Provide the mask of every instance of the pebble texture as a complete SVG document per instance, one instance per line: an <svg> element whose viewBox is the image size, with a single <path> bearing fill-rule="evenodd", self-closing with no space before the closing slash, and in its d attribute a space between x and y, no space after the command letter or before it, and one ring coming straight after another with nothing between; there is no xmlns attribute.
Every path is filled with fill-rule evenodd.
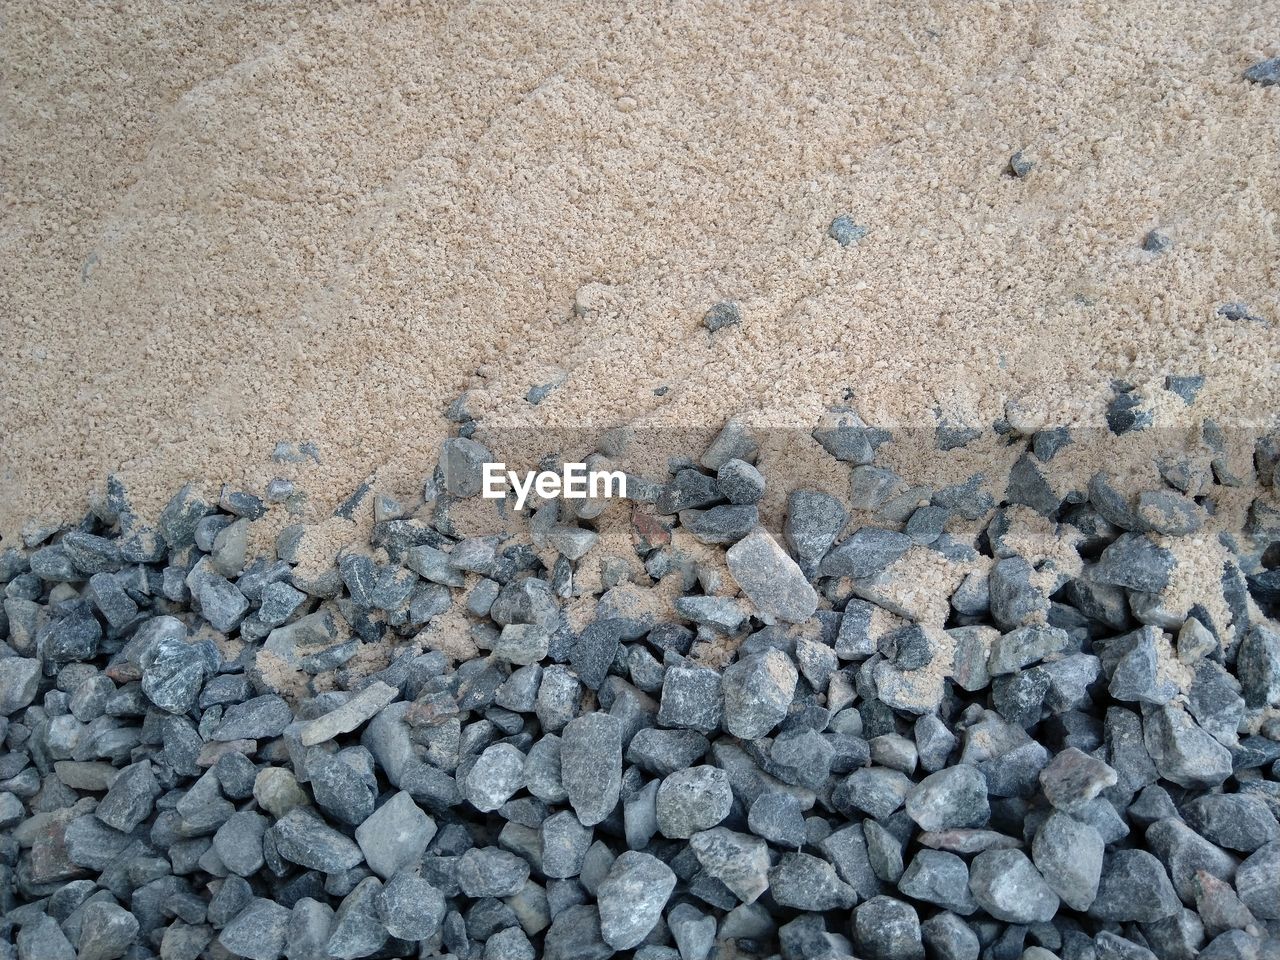
<svg viewBox="0 0 1280 960"><path fill-rule="evenodd" d="M589 524L593 508L539 503L527 526L537 548L494 535L466 536L461 503L477 488L478 440L449 446L431 509L357 491L349 510L370 520L368 543L307 566L320 532L300 521L277 538L275 557L248 560L235 527L257 508L243 497L175 495L153 554L131 545L127 500L97 504L78 528L31 533L32 545L0 552L5 598L0 674L1 949L21 960L186 960L231 954L256 960L436 956L468 960L605 959L631 951L641 960L707 960L721 952L746 957L1068 958L1270 956L1280 921L1280 727L1276 724L1272 562L1280 535L1261 493L1214 570L1221 603L1181 604L1188 557L1167 525L1098 477L1055 503L1000 502L977 486L929 493L873 462L885 438L848 423L821 434L870 523L851 529L821 496L791 496L781 539L759 526L759 443L737 422L629 506L626 563ZM1040 464L1044 484L1071 437L1024 437L1011 426L1002 436ZM418 636L471 643L475 650L452 658ZM1259 475L1279 461L1265 444L1254 452ZM953 513L981 523L980 535L947 526ZM973 440L948 426L937 441L956 448Z"/></svg>

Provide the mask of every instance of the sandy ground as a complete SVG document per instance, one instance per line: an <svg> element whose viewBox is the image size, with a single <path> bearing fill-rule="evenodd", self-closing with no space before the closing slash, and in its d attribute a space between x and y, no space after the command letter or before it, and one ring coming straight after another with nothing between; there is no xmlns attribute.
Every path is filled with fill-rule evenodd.
<svg viewBox="0 0 1280 960"><path fill-rule="evenodd" d="M390 490L416 489L447 429L441 411L466 388L486 430L645 426L713 429L731 414L806 430L824 409L847 398L869 420L892 426L932 426L935 416L991 423L1011 398L1049 422L1093 418L1117 375L1154 396L1168 373L1204 373L1209 381L1190 415L1258 427L1275 417L1280 356L1280 90L1243 83L1242 69L1280 51L1279 2L984 3L418 4L9 2L0 9L3 141L0 163L0 533L12 538L26 519L76 516L87 489L119 470L143 512L152 514L185 479L261 486L283 470L299 474L319 510L373 471ZM269 458L277 440L314 440L321 463L281 468ZM744 324L709 335L699 320L724 297L741 303ZM825 235L830 219L843 212L870 229L862 243L844 249ZM1022 148L1037 164L1025 181L1006 175L1008 156ZM1175 241L1162 255L1142 252L1142 237L1157 226ZM1215 311L1238 300L1270 323L1228 320ZM539 406L524 400L530 386L564 380Z"/></svg>

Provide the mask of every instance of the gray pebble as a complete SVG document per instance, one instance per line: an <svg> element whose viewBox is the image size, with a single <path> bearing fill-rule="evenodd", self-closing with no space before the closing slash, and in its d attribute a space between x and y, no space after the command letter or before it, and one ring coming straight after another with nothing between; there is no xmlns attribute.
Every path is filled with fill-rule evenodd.
<svg viewBox="0 0 1280 960"><path fill-rule="evenodd" d="M1132 921L1147 923L1167 918L1182 908L1164 867L1157 858L1144 850L1125 849L1116 851L1105 857L1097 896L1087 912L1098 919L1127 922Z"/></svg>
<svg viewBox="0 0 1280 960"><path fill-rule="evenodd" d="M702 322L709 332L716 332L728 326L741 324L742 320L740 309L736 303L729 301L722 301L713 305L704 316Z"/></svg>
<svg viewBox="0 0 1280 960"><path fill-rule="evenodd" d="M1019 849L985 850L974 858L970 867L970 888L979 906L995 918L1011 923L1047 922L1052 919L1059 906L1059 899L1027 857Z"/></svg>
<svg viewBox="0 0 1280 960"><path fill-rule="evenodd" d="M256 898L222 929L218 937L218 943L232 954L252 960L277 960L284 952L290 921L290 910L268 899Z"/></svg>
<svg viewBox="0 0 1280 960"><path fill-rule="evenodd" d="M745 740L755 740L766 735L785 717L793 696L798 678L795 667L781 650L771 649L764 652L744 657L725 669L721 680L724 708L723 724L728 733Z"/></svg>
<svg viewBox="0 0 1280 960"><path fill-rule="evenodd" d="M606 944L617 950L631 949L639 945L659 921L663 910L676 884L676 876L669 866L650 854L628 850L618 856L597 888L601 935Z"/></svg>
<svg viewBox="0 0 1280 960"><path fill-rule="evenodd" d="M853 911L853 937L855 946L867 960L922 960L925 956L920 922L915 909L908 904L891 897L880 895L871 898Z"/></svg>
<svg viewBox="0 0 1280 960"><path fill-rule="evenodd" d="M663 835L672 839L688 839L696 833L717 826L729 813L733 798L727 774L717 767L701 765L677 771L664 778L656 796L656 814L659 828Z"/></svg>
<svg viewBox="0 0 1280 960"><path fill-rule="evenodd" d="M969 870L964 860L952 853L936 850L922 849L915 855L898 882L898 889L909 897L938 905L947 910L966 916L977 910L977 904L969 890Z"/></svg>
<svg viewBox="0 0 1280 960"><path fill-rule="evenodd" d="M967 764L959 764L929 775L912 788L905 802L907 814L924 830L936 831L954 828L984 827L990 818L987 781L975 767Z"/></svg>
<svg viewBox="0 0 1280 960"><path fill-rule="evenodd" d="M561 777L571 806L584 826L591 826L604 820L619 803L622 763L622 726L613 716L595 713L578 718L566 724L562 735L561 752Z"/></svg>
<svg viewBox="0 0 1280 960"><path fill-rule="evenodd" d="M833 867L824 860L804 853L788 853L783 855L778 864L769 871L769 884L771 894L777 904L803 910L820 911L850 908L857 900L856 892L838 877Z"/></svg>
<svg viewBox="0 0 1280 960"><path fill-rule="evenodd" d="M530 870L528 863L520 857L507 851L491 847L487 848L473 847L459 858L457 867L459 887L467 897L505 897L512 896L519 892L529 878Z"/></svg>
<svg viewBox="0 0 1280 960"><path fill-rule="evenodd" d="M1032 848L1033 862L1046 882L1070 909L1080 911L1088 910L1097 895L1103 865L1104 841L1096 829L1060 811L1054 811L1041 825L1036 833Z"/></svg>
<svg viewBox="0 0 1280 960"><path fill-rule="evenodd" d="M669 667L665 674L657 720L661 726L691 729L706 735L719 729L723 712L723 699L720 674L706 667Z"/></svg>

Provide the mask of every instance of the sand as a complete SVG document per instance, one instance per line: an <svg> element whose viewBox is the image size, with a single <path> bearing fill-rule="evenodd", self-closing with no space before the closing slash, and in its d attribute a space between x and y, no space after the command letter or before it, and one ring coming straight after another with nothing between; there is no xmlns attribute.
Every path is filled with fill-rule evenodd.
<svg viewBox="0 0 1280 960"><path fill-rule="evenodd" d="M825 408L844 402L884 427L932 429L936 418L991 424L1010 404L1036 422L1095 422L1114 376L1133 382L1175 425L1204 417L1257 429L1273 422L1280 375L1280 90L1244 83L1241 70L1280 49L1280 2L981 3L421 4L82 4L13 1L1 12L3 213L0 252L0 531L8 544L30 518L64 521L83 513L85 492L118 471L143 515L153 515L185 479L261 490L272 476L296 477L318 517L371 474L390 492L417 492L448 426L440 414L465 389L492 445L557 429L594 432L626 424L712 433L732 413L804 436ZM1191 409L1160 391L1166 373L1204 373L1207 385ZM744 323L709 335L699 320L721 298L739 302ZM274 464L270 455L278 441L315 441L320 463ZM841 248L825 231L839 213L870 229L859 245ZM1026 180L1007 175L1009 154L1021 148L1037 164ZM1143 252L1142 237L1157 226L1175 240L1164 254ZM1216 309L1240 300L1267 323L1227 320ZM524 399L531 386L560 383L538 406Z"/></svg>

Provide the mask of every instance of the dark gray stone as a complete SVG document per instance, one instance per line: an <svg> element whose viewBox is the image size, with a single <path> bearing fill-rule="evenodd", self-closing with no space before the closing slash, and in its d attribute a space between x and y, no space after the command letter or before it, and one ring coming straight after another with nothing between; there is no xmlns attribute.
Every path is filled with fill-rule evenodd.
<svg viewBox="0 0 1280 960"><path fill-rule="evenodd" d="M1253 624L1241 643L1237 654L1236 669L1247 706L1254 709L1280 705L1280 635L1260 624Z"/></svg>
<svg viewBox="0 0 1280 960"><path fill-rule="evenodd" d="M756 528L740 539L726 552L725 559L731 575L754 605L761 618L766 622L802 623L812 616L817 607L817 594L807 581L801 568L764 529Z"/></svg>
<svg viewBox="0 0 1280 960"><path fill-rule="evenodd" d="M76 960L76 952L55 919L46 915L42 915L22 924L17 934L16 941L18 960Z"/></svg>
<svg viewBox="0 0 1280 960"><path fill-rule="evenodd" d="M1176 685L1168 680L1162 680L1158 660L1158 646L1161 636L1160 628L1153 626L1146 626L1139 630L1107 641L1101 648L1103 669L1110 677L1108 691L1115 700L1159 704L1168 703L1177 691Z"/></svg>
<svg viewBox="0 0 1280 960"><path fill-rule="evenodd" d="M1232 774L1231 753L1196 724L1187 712L1176 706L1162 705L1144 710L1143 726L1146 749L1161 776L1184 787L1205 789L1218 786Z"/></svg>
<svg viewBox="0 0 1280 960"><path fill-rule="evenodd" d="M1236 888L1241 900L1256 917L1271 921L1280 920L1280 841L1272 841L1255 850L1240 866L1235 879Z"/></svg>
<svg viewBox="0 0 1280 960"><path fill-rule="evenodd" d="M869 228L857 224L847 214L841 214L832 220L827 232L829 237L835 240L840 246L845 247L855 245L867 235Z"/></svg>
<svg viewBox="0 0 1280 960"><path fill-rule="evenodd" d="M1155 822L1146 831L1146 845L1164 864L1180 899L1193 904L1197 887L1197 873L1203 870L1220 879L1229 880L1234 877L1238 861L1231 855L1217 847L1196 833L1181 820L1169 818Z"/></svg>
<svg viewBox="0 0 1280 960"><path fill-rule="evenodd" d="M718 488L732 504L756 504L762 499L765 488L765 480L762 474L752 465L741 459L731 459L726 461L718 468L716 480Z"/></svg>
<svg viewBox="0 0 1280 960"><path fill-rule="evenodd" d="M1056 808L1072 814L1100 794L1106 788L1117 784L1117 772L1102 761L1074 747L1070 747L1057 754L1040 773L1039 780L1046 798Z"/></svg>
<svg viewBox="0 0 1280 960"><path fill-rule="evenodd" d="M0 717L8 717L25 708L33 702L38 692L41 673L41 665L39 659L18 657L10 657L0 658Z"/></svg>
<svg viewBox="0 0 1280 960"><path fill-rule="evenodd" d="M638 766L646 772L656 776L663 777L693 764L705 755L711 744L706 737L694 730L678 729L644 728L637 732L627 747L626 758L627 762Z"/></svg>
<svg viewBox="0 0 1280 960"><path fill-rule="evenodd" d="M998 561L992 568L988 579L990 610L997 625L1005 630L1014 630L1043 618L1049 608L1049 598L1033 583L1034 569L1023 557L1010 557Z"/></svg>
<svg viewBox="0 0 1280 960"><path fill-rule="evenodd" d="M978 960L981 948L978 937L968 923L953 913L941 912L920 924L921 938L931 957L941 960ZM890 958L897 955L890 953Z"/></svg>
<svg viewBox="0 0 1280 960"><path fill-rule="evenodd" d="M377 783L373 774L370 754L363 747L331 754L315 748L307 753L306 768L317 805L332 819L351 826L357 826L373 813L377 792Z"/></svg>
<svg viewBox="0 0 1280 960"><path fill-rule="evenodd" d="M245 703L228 706L221 723L213 734L211 739L221 742L243 739L254 739L261 740L279 736L294 718L292 712L284 699L272 693L251 699Z"/></svg>
<svg viewBox="0 0 1280 960"><path fill-rule="evenodd" d="M122 907L108 900L89 901L83 908L79 920L78 949L77 957L86 960L113 960L124 955L137 938L139 927L137 919Z"/></svg>
<svg viewBox="0 0 1280 960"><path fill-rule="evenodd" d="M576 904L565 907L556 914L544 938L544 960L606 960L615 953L614 948L606 944L602 937L599 913L597 907L583 904Z"/></svg>
<svg viewBox="0 0 1280 960"><path fill-rule="evenodd" d="M689 510L680 512L681 528L699 542L718 545L735 544L749 534L759 522L758 508L754 505L719 505L703 510Z"/></svg>
<svg viewBox="0 0 1280 960"><path fill-rule="evenodd" d="M275 847L280 856L287 861L326 873L339 873L353 868L363 861L363 855L356 843L302 808L295 808L279 820L272 829Z"/></svg>
<svg viewBox="0 0 1280 960"><path fill-rule="evenodd" d="M742 316L738 305L731 301L722 301L713 305L704 315L702 322L709 332L714 333L726 327L742 324Z"/></svg>
<svg viewBox="0 0 1280 960"><path fill-rule="evenodd" d="M751 805L748 817L748 825L751 832L782 848L800 849L806 843L806 830L803 811L799 800L791 793L767 792L761 794Z"/></svg>
<svg viewBox="0 0 1280 960"><path fill-rule="evenodd" d="M826 493L817 491L797 490L788 495L787 514L784 526L784 537L802 571L809 579L816 575L820 563L844 528L848 515L838 499Z"/></svg>
<svg viewBox="0 0 1280 960"><path fill-rule="evenodd" d="M40 633L37 642L41 657L46 663L59 664L92 660L97 654L102 634L101 626L93 616L86 603L77 602L63 615L49 622Z"/></svg>
<svg viewBox="0 0 1280 960"><path fill-rule="evenodd" d="M541 871L547 878L562 879L578 876L587 851L593 841L593 831L588 827L583 826L572 811L561 811L543 821L540 826Z"/></svg>
<svg viewBox="0 0 1280 960"><path fill-rule="evenodd" d="M1115 851L1105 859L1097 896L1089 910L1090 915L1100 919L1127 922L1152 922L1172 916L1181 906L1168 875L1159 860L1146 851L1133 849Z"/></svg>
<svg viewBox="0 0 1280 960"><path fill-rule="evenodd" d="M465 792L467 800L480 812L491 812L497 810L521 789L524 784L526 757L511 743L497 743L486 748L467 774Z"/></svg>
<svg viewBox="0 0 1280 960"><path fill-rule="evenodd" d="M483 464L493 459L489 449L469 438L455 437L442 442L439 465L442 472L445 489L449 495L457 497L471 497L481 493L483 485Z"/></svg>
<svg viewBox="0 0 1280 960"><path fill-rule="evenodd" d="M1267 844L1280 838L1280 827L1267 802L1258 795L1238 793L1234 794L1211 794L1195 798L1184 805L1182 813L1188 825L1212 842L1227 849L1250 853Z"/></svg>
<svg viewBox="0 0 1280 960"><path fill-rule="evenodd" d="M332 930L326 946L327 955L338 960L354 960L374 954L383 946L389 935L378 908L383 883L374 877L365 877L344 898L335 915Z"/></svg>
<svg viewBox="0 0 1280 960"><path fill-rule="evenodd" d="M840 806L863 812L875 819L887 817L901 806L914 786L908 777L899 771L880 767L867 767L854 772L838 785L833 795L833 802Z"/></svg>
<svg viewBox="0 0 1280 960"><path fill-rule="evenodd" d="M1092 569L1091 577L1096 581L1147 593L1162 593L1167 587L1176 562L1172 554L1154 543L1144 535L1135 533L1124 533L1103 551L1102 555Z"/></svg>
<svg viewBox="0 0 1280 960"><path fill-rule="evenodd" d="M435 821L418 807L410 793L401 790L389 798L367 819L355 829L355 839L370 869L384 879L389 879L401 870L416 864L437 832Z"/></svg>
<svg viewBox="0 0 1280 960"><path fill-rule="evenodd" d="M1067 648L1070 641L1065 631L1051 626L1034 625L1023 627L1001 635L993 641L988 663L988 671L992 677L1015 673Z"/></svg>
<svg viewBox="0 0 1280 960"><path fill-rule="evenodd" d="M1248 81L1265 87L1280 84L1280 57L1273 57L1258 62L1244 71L1243 76Z"/></svg>
<svg viewBox="0 0 1280 960"><path fill-rule="evenodd" d="M253 811L241 811L232 815L214 834L213 849L228 871L242 877L248 877L257 872L264 865L263 841L270 822L267 818Z"/></svg>
<svg viewBox="0 0 1280 960"><path fill-rule="evenodd" d="M382 921L390 935L405 940L425 940L433 936L439 929L446 912L446 904L441 892L425 880L407 873L401 873L389 879L379 892L376 903Z"/></svg>

